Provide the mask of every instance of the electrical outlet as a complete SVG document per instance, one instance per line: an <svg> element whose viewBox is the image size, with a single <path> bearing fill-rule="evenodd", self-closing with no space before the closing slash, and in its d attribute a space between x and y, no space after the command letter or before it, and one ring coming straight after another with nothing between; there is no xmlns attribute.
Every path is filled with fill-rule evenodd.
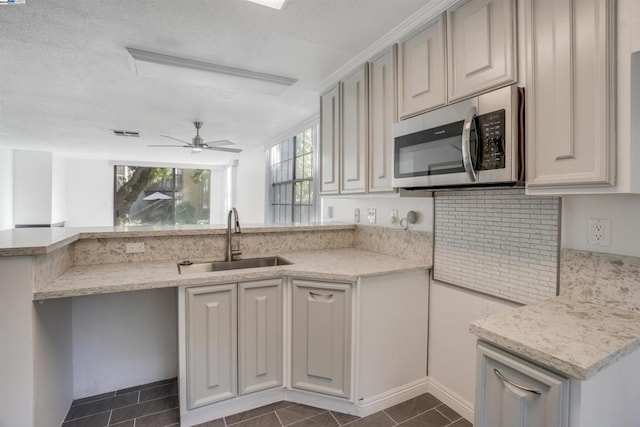
<svg viewBox="0 0 640 427"><path fill-rule="evenodd" d="M588 223L588 242L590 245L603 246L610 246L611 226L611 220L604 218L589 218Z"/></svg>
<svg viewBox="0 0 640 427"><path fill-rule="evenodd" d="M372 208L368 209L368 216L367 216L369 224L370 223L376 223L376 209L375 209Z"/></svg>
<svg viewBox="0 0 640 427"><path fill-rule="evenodd" d="M360 210L359 208L355 208L354 211L354 221L355 223L359 223L360 221Z"/></svg>
<svg viewBox="0 0 640 427"><path fill-rule="evenodd" d="M145 246L144 242L140 242L136 243L126 243L125 248L126 253L144 253L145 249Z"/></svg>

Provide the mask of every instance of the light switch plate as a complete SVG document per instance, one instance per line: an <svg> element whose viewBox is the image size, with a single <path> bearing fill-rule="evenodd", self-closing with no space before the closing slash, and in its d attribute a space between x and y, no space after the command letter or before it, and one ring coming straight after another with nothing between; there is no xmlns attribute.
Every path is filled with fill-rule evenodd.
<svg viewBox="0 0 640 427"><path fill-rule="evenodd" d="M372 208L368 209L368 216L367 216L369 224L370 223L376 223L376 209L375 209Z"/></svg>

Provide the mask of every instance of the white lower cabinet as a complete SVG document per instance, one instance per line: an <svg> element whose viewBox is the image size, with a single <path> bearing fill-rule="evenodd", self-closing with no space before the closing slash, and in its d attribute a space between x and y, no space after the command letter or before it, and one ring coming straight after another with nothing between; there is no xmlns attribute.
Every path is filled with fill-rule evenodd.
<svg viewBox="0 0 640 427"><path fill-rule="evenodd" d="M427 363L428 275L426 269L358 279L354 282L339 282L301 278L274 278L244 282L185 287L179 292L180 414L182 426L189 427L268 404L284 400L365 416L427 391Z"/></svg>
<svg viewBox="0 0 640 427"><path fill-rule="evenodd" d="M570 380L526 361L516 356L483 343L478 343L475 415L474 427L568 427Z"/></svg>
<svg viewBox="0 0 640 427"><path fill-rule="evenodd" d="M294 279L292 285L292 387L312 391L343 397L350 397L351 383L351 284L331 283Z"/></svg>
<svg viewBox="0 0 640 427"><path fill-rule="evenodd" d="M186 355L186 409L191 410L242 395L282 385L282 278L248 282L185 288L184 333Z"/></svg>
<svg viewBox="0 0 640 427"><path fill-rule="evenodd" d="M239 283L238 343L239 351L239 394L246 394L282 385L282 336L283 332L282 315L282 279L272 279L252 282Z"/></svg>
<svg viewBox="0 0 640 427"><path fill-rule="evenodd" d="M188 408L193 409L237 396L237 372L236 345L237 297L236 284L186 288L186 312L187 392Z"/></svg>

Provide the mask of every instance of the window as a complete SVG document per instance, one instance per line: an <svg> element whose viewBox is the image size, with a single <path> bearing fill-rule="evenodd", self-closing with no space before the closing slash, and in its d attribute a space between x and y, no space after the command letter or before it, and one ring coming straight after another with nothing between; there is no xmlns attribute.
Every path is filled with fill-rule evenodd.
<svg viewBox="0 0 640 427"><path fill-rule="evenodd" d="M314 180L315 172L314 150L317 145L318 126L317 124L268 149L267 154L267 182L269 186L269 202L267 220L271 223L308 223L315 222L317 218L317 197L316 184Z"/></svg>
<svg viewBox="0 0 640 427"><path fill-rule="evenodd" d="M210 217L210 203L211 171L207 169L188 169L116 165L114 176L114 225L163 225L186 224L208 224Z"/></svg>

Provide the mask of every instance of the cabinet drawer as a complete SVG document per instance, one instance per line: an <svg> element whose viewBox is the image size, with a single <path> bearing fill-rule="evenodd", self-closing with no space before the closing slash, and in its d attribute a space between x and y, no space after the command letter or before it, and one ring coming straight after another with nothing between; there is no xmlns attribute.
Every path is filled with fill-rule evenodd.
<svg viewBox="0 0 640 427"><path fill-rule="evenodd" d="M476 401L474 427L567 427L568 421L569 379L556 374L526 361L516 356L483 343L479 343L477 357Z"/></svg>

